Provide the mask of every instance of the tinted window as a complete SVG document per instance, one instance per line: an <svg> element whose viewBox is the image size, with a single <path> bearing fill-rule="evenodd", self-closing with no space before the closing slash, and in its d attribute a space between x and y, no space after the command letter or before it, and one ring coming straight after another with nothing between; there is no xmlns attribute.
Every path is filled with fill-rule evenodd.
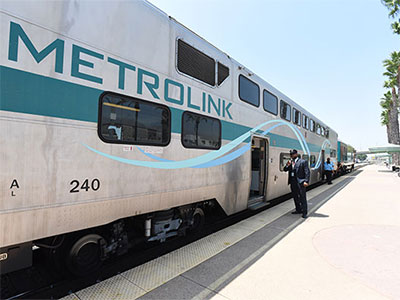
<svg viewBox="0 0 400 300"><path fill-rule="evenodd" d="M293 108L293 123L297 124L297 125L301 126L301 114L297 109Z"/></svg>
<svg viewBox="0 0 400 300"><path fill-rule="evenodd" d="M100 98L99 119L99 136L103 141L111 143L137 144L142 145L155 145L164 146L168 144L170 140L170 110L165 106L145 101L130 97L107 93Z"/></svg>
<svg viewBox="0 0 400 300"><path fill-rule="evenodd" d="M325 135L328 139L329 137L329 129L326 129L325 131Z"/></svg>
<svg viewBox="0 0 400 300"><path fill-rule="evenodd" d="M280 102L280 114L281 118L286 120L289 121L291 120L291 106L282 100Z"/></svg>
<svg viewBox="0 0 400 300"><path fill-rule="evenodd" d="M315 155L311 155L310 158L310 166L311 168L315 167L316 163L316 159Z"/></svg>
<svg viewBox="0 0 400 300"><path fill-rule="evenodd" d="M321 128L320 124L317 123L316 126L316 133L319 135L321 135Z"/></svg>
<svg viewBox="0 0 400 300"><path fill-rule="evenodd" d="M310 131L315 132L315 121L312 119L310 119L309 123L310 121Z"/></svg>
<svg viewBox="0 0 400 300"><path fill-rule="evenodd" d="M287 162L291 160L290 154L288 153L280 153L280 171L284 171L284 167L287 163Z"/></svg>
<svg viewBox="0 0 400 300"><path fill-rule="evenodd" d="M218 63L218 85L221 85L224 80L229 76L229 68L225 66L219 62Z"/></svg>
<svg viewBox="0 0 400 300"><path fill-rule="evenodd" d="M221 145L221 122L217 119L189 112L184 112L182 118L182 143L184 147L189 148L214 149L219 149Z"/></svg>
<svg viewBox="0 0 400 300"><path fill-rule="evenodd" d="M242 75L239 75L239 96L241 100L258 107L259 106L260 90L258 85L252 81Z"/></svg>
<svg viewBox="0 0 400 300"><path fill-rule="evenodd" d="M267 90L264 90L263 93L263 102L264 110L273 114L276 115L278 114L278 98Z"/></svg>
<svg viewBox="0 0 400 300"><path fill-rule="evenodd" d="M210 85L215 86L215 60L207 55L186 43L179 39L178 43L177 66L179 71L190 76L195 78Z"/></svg>
<svg viewBox="0 0 400 300"><path fill-rule="evenodd" d="M330 156L333 158L337 157L336 156L336 150L334 150L332 149L330 153Z"/></svg>
<svg viewBox="0 0 400 300"><path fill-rule="evenodd" d="M303 154L302 157L302 159L308 162L309 164L309 155Z"/></svg>
<svg viewBox="0 0 400 300"><path fill-rule="evenodd" d="M303 128L308 129L309 129L309 118L305 115L303 113Z"/></svg>

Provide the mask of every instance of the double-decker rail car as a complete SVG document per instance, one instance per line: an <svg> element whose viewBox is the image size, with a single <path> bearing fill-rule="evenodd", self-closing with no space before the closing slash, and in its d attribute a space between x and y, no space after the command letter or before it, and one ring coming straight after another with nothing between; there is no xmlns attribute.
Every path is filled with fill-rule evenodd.
<svg viewBox="0 0 400 300"><path fill-rule="evenodd" d="M32 261L32 247L47 248L74 273L89 272L108 256L123 253L131 246L133 237L139 237L146 241L159 241L200 228L208 210L220 207L227 216L262 204L290 192L283 166L289 158L289 149L296 148L310 164L312 184L322 179L322 166L326 156L337 157L337 133L321 120L228 55L146 1L132 1L110 1L95 5L89 1L0 1L0 167L0 256L1 272L6 273L29 266Z"/></svg>
<svg viewBox="0 0 400 300"><path fill-rule="evenodd" d="M354 148L340 140L338 140L337 144L338 162L342 168L341 172L345 173L349 171L353 171L354 170L355 158L355 152Z"/></svg>

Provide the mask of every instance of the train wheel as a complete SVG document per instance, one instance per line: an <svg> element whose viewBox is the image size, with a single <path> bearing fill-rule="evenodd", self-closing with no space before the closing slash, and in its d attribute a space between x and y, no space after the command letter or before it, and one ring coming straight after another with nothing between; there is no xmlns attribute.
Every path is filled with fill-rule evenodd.
<svg viewBox="0 0 400 300"><path fill-rule="evenodd" d="M193 214L193 223L191 229L192 231L196 232L200 232L204 226L205 222L205 216L204 211L200 208L196 208Z"/></svg>
<svg viewBox="0 0 400 300"><path fill-rule="evenodd" d="M75 275L79 276L83 276L87 275L96 271L101 267L102 263L102 254L101 245L105 242L103 237L97 234L87 234L74 239L67 253L66 258L66 265L69 271Z"/></svg>

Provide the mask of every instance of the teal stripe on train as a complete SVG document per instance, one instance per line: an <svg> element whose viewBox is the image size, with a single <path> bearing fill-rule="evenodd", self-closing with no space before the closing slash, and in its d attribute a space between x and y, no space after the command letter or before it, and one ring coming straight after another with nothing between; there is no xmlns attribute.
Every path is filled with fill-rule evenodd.
<svg viewBox="0 0 400 300"><path fill-rule="evenodd" d="M98 116L98 105L99 97L103 90L93 88L19 70L3 66L0 66L0 110L40 115L92 122L97 122ZM233 140L252 128L241 125L221 120L222 126L222 138L226 140ZM300 144L298 140L275 134L269 133L271 140L271 146L300 149ZM181 133L181 119L183 110L170 107L172 116L171 127L173 133ZM308 144L311 152L319 152L322 146Z"/></svg>

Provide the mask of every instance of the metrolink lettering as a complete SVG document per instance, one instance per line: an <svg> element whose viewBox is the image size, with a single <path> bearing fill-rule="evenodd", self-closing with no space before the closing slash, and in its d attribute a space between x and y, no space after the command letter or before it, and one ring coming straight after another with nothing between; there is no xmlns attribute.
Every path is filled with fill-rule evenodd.
<svg viewBox="0 0 400 300"><path fill-rule="evenodd" d="M137 72L137 94L142 95L145 89L149 91L153 98L158 99L162 99L167 102L184 106L207 113L215 113L219 116L232 118L230 110L232 103L204 92L194 94L191 87L167 78L164 81L164 88L160 89L160 79L158 75L152 72L134 66L111 57L106 57L102 54L77 45L73 44L72 48L70 76L99 84L103 84L103 78L91 75L80 71L80 65L93 69L96 63L101 63L105 61L113 65L118 76L118 89L125 90L126 79L125 79L127 72ZM26 33L20 25L10 21L10 30L8 60L18 62L18 47L20 39L37 63L41 62L51 53L55 50L55 55L54 72L64 74L64 56L65 44L64 40L58 38L52 42L39 52ZM90 58L90 60L82 58L81 53Z"/></svg>

